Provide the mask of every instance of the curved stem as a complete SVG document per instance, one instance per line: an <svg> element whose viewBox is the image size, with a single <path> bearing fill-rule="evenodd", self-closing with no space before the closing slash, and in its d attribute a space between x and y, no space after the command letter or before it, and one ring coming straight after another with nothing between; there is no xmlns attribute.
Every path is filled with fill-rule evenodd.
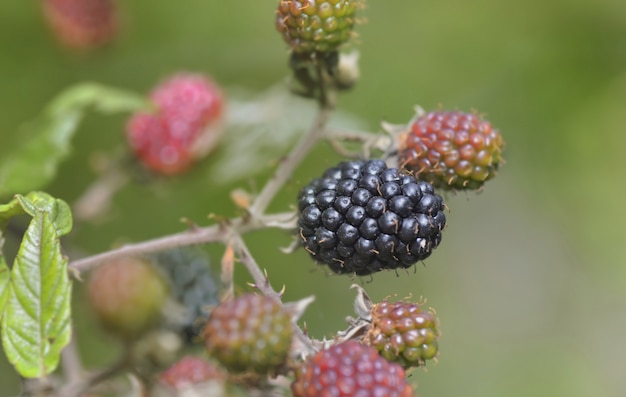
<svg viewBox="0 0 626 397"><path fill-rule="evenodd" d="M78 272L90 270L101 263L122 258L126 256L139 255L156 252L177 247L211 242L226 241L229 237L224 231L228 228L235 230L239 233L243 233L267 227L284 227L286 219L292 218L292 213L279 213L254 219L234 218L220 224L201 228L195 227L186 231L138 243L125 245L115 249L69 262L68 268L72 271Z"/></svg>
<svg viewBox="0 0 626 397"><path fill-rule="evenodd" d="M239 260L246 268L255 281L255 287L264 295L272 298L282 304L282 290L280 293L275 291L271 285L266 273L262 272L258 264L250 252L240 235L234 234L233 233L231 241L233 244L235 250L239 256ZM316 350L312 342L304 333L301 328L296 325L294 325L295 334L299 342L309 354L314 353Z"/></svg>
<svg viewBox="0 0 626 397"><path fill-rule="evenodd" d="M330 118L331 108L321 108L308 132L303 136L292 151L282 162L272 177L265 185L263 189L249 208L249 212L255 217L263 213L267 208L275 196L292 175L295 168L299 165L323 134L324 128Z"/></svg>
<svg viewBox="0 0 626 397"><path fill-rule="evenodd" d="M336 98L336 92L331 85L328 84L329 79L325 70L322 60L316 60L316 70L318 79L320 96L318 97L320 108L310 128L302 137L298 143L282 162L271 179L266 184L249 209L249 213L254 217L263 214L275 196L292 175L294 170L302 161L310 151L318 140L324 135L324 131L335 106Z"/></svg>
<svg viewBox="0 0 626 397"><path fill-rule="evenodd" d="M76 339L76 335L74 327L72 327L72 333L69 344L61 351L61 362L64 375L69 383L76 382L82 379L84 370L81 361Z"/></svg>

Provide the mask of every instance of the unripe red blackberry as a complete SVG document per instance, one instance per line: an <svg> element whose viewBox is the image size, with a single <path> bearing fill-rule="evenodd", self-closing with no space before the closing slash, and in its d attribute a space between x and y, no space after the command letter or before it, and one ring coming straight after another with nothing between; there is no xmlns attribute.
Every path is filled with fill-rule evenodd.
<svg viewBox="0 0 626 397"><path fill-rule="evenodd" d="M298 53L331 52L350 39L355 21L355 14L362 1L356 0L279 0L276 18L276 27L293 51Z"/></svg>
<svg viewBox="0 0 626 397"><path fill-rule="evenodd" d="M214 380L222 382L226 380L227 376L222 370L206 360L197 357L189 356L185 356L178 361L173 365L158 376L157 381L161 384L175 390L181 389L187 386L208 381Z"/></svg>
<svg viewBox="0 0 626 397"><path fill-rule="evenodd" d="M87 287L89 301L104 328L126 340L136 338L156 324L160 318L162 308L169 294L167 285L158 271L147 262L135 257L127 257L103 264L92 272Z"/></svg>
<svg viewBox="0 0 626 397"><path fill-rule="evenodd" d="M373 305L371 312L371 325L362 342L376 348L383 357L390 361L397 362L406 368L416 366L424 365L426 360L436 357L438 350L439 328L437 319L432 311L423 311L419 304L405 301L393 302L384 301Z"/></svg>
<svg viewBox="0 0 626 397"><path fill-rule="evenodd" d="M69 47L79 49L87 49L99 46L112 40L115 36L118 29L117 12L115 0L43 0L42 5L45 17L56 36L61 42Z"/></svg>
<svg viewBox="0 0 626 397"><path fill-rule="evenodd" d="M229 370L235 372L253 371L259 373L268 373L280 368L286 361L291 344L293 328L291 317L278 302L271 298L255 294L247 294L233 300L224 302L213 309L207 322L203 335L207 351Z"/></svg>
<svg viewBox="0 0 626 397"><path fill-rule="evenodd" d="M347 341L333 346L316 354L302 365L296 372L296 378L291 387L294 397L314 397L325 396L348 397L373 396L398 397L409 397L413 395L412 387L405 381L405 372L401 366L390 362L379 356L378 352L372 348L353 341Z"/></svg>
<svg viewBox="0 0 626 397"><path fill-rule="evenodd" d="M400 165L418 174L419 178L430 182L437 187L456 189L480 189L484 182L494 177L498 168L503 161L501 154L503 147L503 140L499 132L487 121L475 114L452 111L437 111L424 114L413 120L406 131L398 136L398 149Z"/></svg>
<svg viewBox="0 0 626 397"><path fill-rule="evenodd" d="M382 160L344 162L326 171L321 178L315 180L301 190L298 198L299 218L299 235L305 248L316 262L327 264L333 272L366 275L385 269L407 268L431 255L433 249L439 245L446 221L443 199L435 193L431 184L421 181L394 168L388 168Z"/></svg>
<svg viewBox="0 0 626 397"><path fill-rule="evenodd" d="M149 96L156 108L156 113L137 113L128 122L126 133L131 149L144 166L155 172L171 175L187 171L195 161L206 155L216 144L220 134L223 111L223 95L219 87L207 77L199 74L183 73L173 76L160 84Z"/></svg>

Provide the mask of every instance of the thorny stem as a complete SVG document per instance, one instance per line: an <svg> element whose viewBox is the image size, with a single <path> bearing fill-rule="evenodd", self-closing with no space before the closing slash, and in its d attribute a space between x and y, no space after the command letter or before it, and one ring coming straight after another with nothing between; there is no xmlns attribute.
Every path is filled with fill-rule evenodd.
<svg viewBox="0 0 626 397"><path fill-rule="evenodd" d="M271 285L269 280L256 261L248 249L245 243L239 234L233 231L230 240L233 244L235 251L238 255L238 259L246 268L252 277L256 288L263 293L263 295L267 296L280 301L281 295L274 290Z"/></svg>
<svg viewBox="0 0 626 397"><path fill-rule="evenodd" d="M147 254L177 247L212 242L224 242L230 237L223 232L228 228L244 233L251 231L269 227L285 227L285 221L292 217L293 213L278 213L257 218L233 218L222 223L207 227L193 227L185 231L138 243L125 245L119 248L70 262L68 266L71 271L80 272L89 270L101 263L122 258L128 256Z"/></svg>
<svg viewBox="0 0 626 397"><path fill-rule="evenodd" d="M274 299L281 303L282 294L275 291L271 285L269 280L264 272L262 272L260 267L250 252L241 236L233 233L231 241L235 249L239 256L239 260L246 268L255 281L255 287L265 295ZM313 345L312 341L305 335L301 328L296 325L294 327L295 333L301 345L303 345L309 354L313 353L317 350Z"/></svg>
<svg viewBox="0 0 626 397"><path fill-rule="evenodd" d="M293 172L310 151L318 140L324 135L324 130L335 106L336 99L334 90L329 90L327 86L324 82L328 80L321 61L318 61L317 66L318 80L320 83L320 96L319 100L320 108L310 128L302 137L298 143L282 162L271 179L266 184L249 209L249 213L254 217L263 214L273 199L287 181L292 176Z"/></svg>

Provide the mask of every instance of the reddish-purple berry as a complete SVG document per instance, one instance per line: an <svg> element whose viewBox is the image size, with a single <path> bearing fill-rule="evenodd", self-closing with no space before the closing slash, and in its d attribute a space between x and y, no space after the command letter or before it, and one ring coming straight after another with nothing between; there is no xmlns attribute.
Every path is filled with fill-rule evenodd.
<svg viewBox="0 0 626 397"><path fill-rule="evenodd" d="M177 174L187 171L195 161L203 157L214 147L221 131L221 121L224 104L223 94L219 87L207 77L199 74L182 73L174 76L161 83L149 96L156 108L155 113L137 113L128 122L126 134L131 148L137 157L146 167L155 172L170 175Z"/></svg>
<svg viewBox="0 0 626 397"><path fill-rule="evenodd" d="M481 188L486 181L494 177L498 168L503 162L501 154L503 147L503 140L499 132L487 121L475 114L455 111L434 111L416 118L409 126L408 130L398 136L399 161L402 166L418 175L419 178L430 182L437 187L453 189L468 189L475 190Z"/></svg>
<svg viewBox="0 0 626 397"><path fill-rule="evenodd" d="M388 361L381 357L375 349L358 343L354 341L348 341L333 346L316 354L304 363L296 372L296 378L291 387L294 397L317 397L321 396L352 397L378 396L393 397L409 397L413 395L412 387L406 382L404 369L399 365Z"/></svg>

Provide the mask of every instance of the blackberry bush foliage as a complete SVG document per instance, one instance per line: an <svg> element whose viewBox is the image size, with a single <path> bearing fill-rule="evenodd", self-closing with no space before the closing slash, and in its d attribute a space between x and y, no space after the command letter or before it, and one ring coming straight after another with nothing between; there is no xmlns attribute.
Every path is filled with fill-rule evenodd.
<svg viewBox="0 0 626 397"><path fill-rule="evenodd" d="M267 104L228 99L227 90L203 73L178 72L160 82L148 96L92 83L79 84L59 94L32 126L27 140L0 161L0 218L0 249L8 236L21 244L11 264L0 254L0 321L3 350L18 375L26 379L24 395L79 397L113 389L117 395L149 395L397 396L413 396L414 382L404 371L439 358L440 325L434 310L411 300L373 302L358 285L354 317L348 317L348 327L320 341L298 323L313 297L283 303L283 290L277 291L244 239L245 233L272 228L282 229L294 248L307 251L292 272L306 272L317 264L350 280L368 275L375 283L378 271L405 269L429 258L442 241L447 208L437 189L480 189L501 167L503 142L499 132L476 114L440 111L420 114L406 126L383 125L391 134L336 130L328 127L341 91L354 88L359 78L358 53L339 53L350 40L363 4L361 0L295 1L281 0L266 11L269 25L276 6L275 27L287 44L291 81L286 88L318 105L312 124L288 153L282 153L275 172L254 195L237 188L231 196L241 216L231 218L213 212L210 201L205 204L212 223L202 226L186 218L187 230L144 241L129 243L92 255L75 240L61 240L75 224L93 224L107 214L116 193L130 183L146 182L137 178L136 162L153 173L185 183L181 175L193 170L207 157L234 139L249 139L249 135L233 136L231 131L255 127ZM111 153L97 180L72 205L39 190L53 181L60 162L66 157L87 108L104 113L131 114L126 126L120 124L117 136L126 151ZM42 4L54 31L65 44L94 49L114 36L117 19L113 1L44 0ZM72 294L83 278L93 318L117 338L122 353L118 361L104 370L83 368L73 333ZM284 212L268 212L269 206L313 148L326 139L343 159L335 167L314 169ZM249 276L246 288L234 268L243 266ZM223 255L210 261L205 249L209 244ZM163 211L184 211L169 202ZM202 189L212 189L211 181L203 181ZM99 337L87 332L79 338ZM239 152L235 162L248 154Z"/></svg>

